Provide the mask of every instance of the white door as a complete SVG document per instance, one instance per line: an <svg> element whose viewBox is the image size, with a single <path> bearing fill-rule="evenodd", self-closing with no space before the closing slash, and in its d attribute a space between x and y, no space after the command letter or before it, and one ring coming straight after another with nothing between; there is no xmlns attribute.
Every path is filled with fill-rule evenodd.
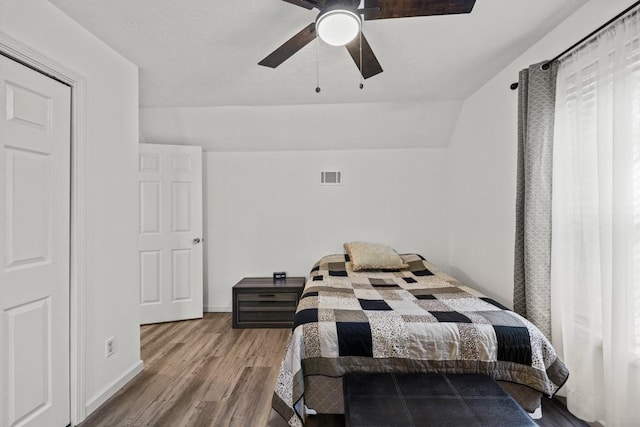
<svg viewBox="0 0 640 427"><path fill-rule="evenodd" d="M203 314L202 174L202 147L149 144L139 144L139 252L141 323L146 324L196 318L201 318Z"/></svg>
<svg viewBox="0 0 640 427"><path fill-rule="evenodd" d="M70 216L70 88L54 80L0 55L0 425L5 426L36 426L59 427L68 425L70 421L69 346Z"/></svg>

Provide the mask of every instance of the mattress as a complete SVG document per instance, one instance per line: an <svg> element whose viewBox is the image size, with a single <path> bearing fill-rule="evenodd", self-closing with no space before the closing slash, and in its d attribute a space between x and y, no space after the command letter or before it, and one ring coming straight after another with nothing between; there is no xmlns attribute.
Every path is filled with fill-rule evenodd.
<svg viewBox="0 0 640 427"><path fill-rule="evenodd" d="M418 254L400 255L410 268L401 270L353 271L347 254L324 256L312 269L296 312L293 328L281 366L273 398L273 408L292 425L302 425L305 417L305 377L322 376L338 378L348 372L400 372L471 373L488 375L497 380L523 385L552 397L568 378L568 371L545 336L530 322L493 300L457 282Z"/></svg>

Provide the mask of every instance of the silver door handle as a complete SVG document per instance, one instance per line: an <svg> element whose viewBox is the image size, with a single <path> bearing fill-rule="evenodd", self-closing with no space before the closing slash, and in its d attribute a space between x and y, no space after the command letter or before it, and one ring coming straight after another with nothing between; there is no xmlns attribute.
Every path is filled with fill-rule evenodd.
<svg viewBox="0 0 640 427"><path fill-rule="evenodd" d="M201 239L197 237L198 238L194 238L193 241L194 244L198 244L202 241Z"/></svg>

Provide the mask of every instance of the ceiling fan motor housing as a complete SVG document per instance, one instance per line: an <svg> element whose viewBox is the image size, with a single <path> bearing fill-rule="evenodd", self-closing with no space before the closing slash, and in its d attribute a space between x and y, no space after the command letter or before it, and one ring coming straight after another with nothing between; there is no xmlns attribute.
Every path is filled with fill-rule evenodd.
<svg viewBox="0 0 640 427"><path fill-rule="evenodd" d="M329 8L334 8L351 9L356 10L360 4L360 0L327 0L318 2L318 8L323 11Z"/></svg>

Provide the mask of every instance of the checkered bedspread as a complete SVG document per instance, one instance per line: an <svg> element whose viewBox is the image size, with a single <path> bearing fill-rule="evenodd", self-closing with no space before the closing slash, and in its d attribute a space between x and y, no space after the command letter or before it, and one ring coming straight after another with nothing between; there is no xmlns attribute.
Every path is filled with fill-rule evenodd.
<svg viewBox="0 0 640 427"><path fill-rule="evenodd" d="M349 372L402 372L479 373L489 375L495 379L523 384L550 396L562 386L568 377L568 371L545 336L527 320L494 301L469 288L462 286L417 254L406 254L402 256L410 269L397 271L353 271L347 255L326 255L313 267L296 312L294 326L281 367L273 399L273 408L293 425L301 425L304 418L304 375L322 375L337 377Z"/></svg>

